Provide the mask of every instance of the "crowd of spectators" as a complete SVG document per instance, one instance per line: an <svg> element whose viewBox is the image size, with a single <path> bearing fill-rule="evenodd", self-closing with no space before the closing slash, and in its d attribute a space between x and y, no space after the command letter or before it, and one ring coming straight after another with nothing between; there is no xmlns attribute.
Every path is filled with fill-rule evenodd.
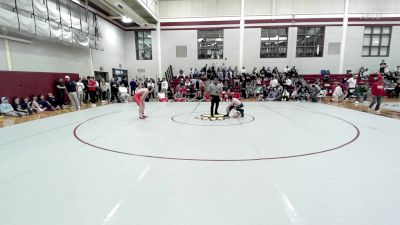
<svg viewBox="0 0 400 225"><path fill-rule="evenodd" d="M191 101L210 101L210 96L208 90L209 85L214 78L218 78L223 90L221 100L227 100L230 95L244 99L252 98L258 101L287 101L292 100L318 102L327 95L332 95L331 101L337 101L352 100L356 103L368 100L371 94L370 82L371 74L368 68L361 67L358 72L350 77L345 77L340 81L331 82L329 73L321 73L321 76L311 82L306 80L299 73L295 66L287 66L280 70L276 67L271 67L254 68L248 72L245 67L239 68L207 66L207 64L200 69L191 69L186 73L182 70L175 76L167 80L166 78L155 80L151 78L133 79L129 82L127 78L107 81L89 76L75 81L71 80L69 76L58 80L55 85L55 95L49 92L46 96L42 95L26 97L15 97L10 100L6 97L1 97L0 113L9 116L21 116L48 111L61 110L66 107L65 99L69 99L70 107L75 110L79 110L85 103L94 106L98 103L130 102L137 88L148 87L149 95L146 101L174 101L178 102ZM391 72L383 59L379 66L379 72L382 76L382 81L389 96L399 97L400 91L400 65Z"/></svg>

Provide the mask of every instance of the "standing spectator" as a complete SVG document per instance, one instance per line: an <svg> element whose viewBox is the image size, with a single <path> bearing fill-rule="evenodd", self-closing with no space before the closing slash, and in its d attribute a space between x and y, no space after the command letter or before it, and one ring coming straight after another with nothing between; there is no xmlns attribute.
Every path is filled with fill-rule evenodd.
<svg viewBox="0 0 400 225"><path fill-rule="evenodd" d="M155 84L153 79L150 79L147 84L148 92L148 97L149 101L150 99L154 99L155 97Z"/></svg>
<svg viewBox="0 0 400 225"><path fill-rule="evenodd" d="M115 82L114 78L111 78L110 82L111 90L111 101L114 102L117 100L118 90L118 85L116 81Z"/></svg>
<svg viewBox="0 0 400 225"><path fill-rule="evenodd" d="M77 88L77 93L80 106L83 106L84 92L85 86L83 82L82 83L82 78L79 78L77 84L76 82Z"/></svg>
<svg viewBox="0 0 400 225"><path fill-rule="evenodd" d="M168 83L164 77L163 80L161 84L161 91L166 94L168 93Z"/></svg>
<svg viewBox="0 0 400 225"><path fill-rule="evenodd" d="M135 93L136 87L137 89L137 84L135 80L133 78L130 83L131 93L131 95L134 95Z"/></svg>
<svg viewBox="0 0 400 225"><path fill-rule="evenodd" d="M400 92L400 83L397 83L394 90L395 94L395 97L398 98L399 98Z"/></svg>
<svg viewBox="0 0 400 225"><path fill-rule="evenodd" d="M387 63L386 65L385 60L382 59L381 63L380 64L380 68L379 73L383 74L385 71L386 66L387 68Z"/></svg>
<svg viewBox="0 0 400 225"><path fill-rule="evenodd" d="M92 106L95 106L96 100L96 80L95 82L94 77L90 77L88 83L88 91L90 96L90 100L92 104Z"/></svg>
<svg viewBox="0 0 400 225"><path fill-rule="evenodd" d="M354 93L356 86L357 82L356 78L356 74L353 74L352 77L347 80L348 85L348 89L346 98L350 98Z"/></svg>
<svg viewBox="0 0 400 225"><path fill-rule="evenodd" d="M102 77L99 85L100 86L101 98L102 102L105 102L106 101L107 91L107 86L105 81Z"/></svg>
<svg viewBox="0 0 400 225"><path fill-rule="evenodd" d="M371 93L373 97L372 101L368 108L368 110L372 110L370 109L376 104L375 110L379 115L380 111L381 100L385 93L383 79L384 78L380 75L378 75L378 81L374 83L371 87Z"/></svg>
<svg viewBox="0 0 400 225"><path fill-rule="evenodd" d="M65 85L63 79L60 78L57 82L56 87L56 97L58 101L58 105L62 110L65 104Z"/></svg>
<svg viewBox="0 0 400 225"><path fill-rule="evenodd" d="M88 76L87 78L83 78L82 84L83 82L84 86L84 90L83 88L84 95L83 102L88 102L89 97L88 86L88 81L90 77Z"/></svg>
<svg viewBox="0 0 400 225"><path fill-rule="evenodd" d="M218 110L220 99L220 95L222 91L222 88L218 81L218 78L214 78L214 80L212 84L210 84L209 91L209 93L211 97L211 108L210 113L211 111L211 117L213 117L215 115L213 114L218 115ZM214 109L214 104L215 106L215 112Z"/></svg>
<svg viewBox="0 0 400 225"><path fill-rule="evenodd" d="M77 94L77 86L76 82L71 80L69 76L65 76L65 84L66 90L68 94L68 96L71 102L71 106L75 108L76 110L80 109L80 105L79 100Z"/></svg>

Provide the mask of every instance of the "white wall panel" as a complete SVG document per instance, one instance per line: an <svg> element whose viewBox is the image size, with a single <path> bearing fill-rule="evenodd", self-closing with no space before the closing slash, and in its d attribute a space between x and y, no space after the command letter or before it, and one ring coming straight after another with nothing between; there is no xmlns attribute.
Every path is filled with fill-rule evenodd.
<svg viewBox="0 0 400 225"><path fill-rule="evenodd" d="M326 27L324 53L323 57L301 58L296 57L297 28L291 27L288 34L288 49L287 58L260 58L260 44L261 28L253 28L245 29L244 38L244 65L248 71L252 70L255 67L260 68L269 66L272 68L276 66L281 70L288 65L290 67L295 65L301 73L310 74L319 74L321 69L330 69L332 73L338 73L339 55L328 55L327 43L332 42L340 42L342 29L341 27Z"/></svg>
<svg viewBox="0 0 400 225"><path fill-rule="evenodd" d="M344 64L344 70L358 71L361 65L369 69L370 71L375 72L379 71L379 65L382 59L385 59L388 65L390 70L392 70L398 65L400 65L399 59L400 57L400 52L397 50L400 49L400 27L398 26L393 27L392 32L391 43L389 57L361 57L362 51L362 45L363 39L364 27L360 26L352 26L348 28L346 42L346 46Z"/></svg>
<svg viewBox="0 0 400 225"><path fill-rule="evenodd" d="M240 8L241 0L169 0L167 1L160 1L160 18L172 18L195 17L204 17L227 16L236 16L240 15Z"/></svg>
<svg viewBox="0 0 400 225"><path fill-rule="evenodd" d="M1 39L0 37L0 70L8 70L6 58L5 48L5 44L4 39Z"/></svg>
<svg viewBox="0 0 400 225"><path fill-rule="evenodd" d="M216 60L207 59L203 59L199 60L197 50L197 30L164 31L163 30L161 34L162 38L161 40L162 54L162 70L165 71L168 66L172 65L175 75L181 68L187 73L190 68L197 68L199 69L206 64L211 65L214 63L217 66L222 66L222 63L224 63L226 67L238 65L239 57L239 29L224 29L224 59ZM175 54L176 46L180 45L187 45L187 58L177 58Z"/></svg>
<svg viewBox="0 0 400 225"><path fill-rule="evenodd" d="M81 75L89 75L90 73L89 49L75 48L57 43L46 41L35 40L33 44L26 44L18 42L10 41L11 60L15 71L30 71L53 72L65 72L78 73Z"/></svg>
<svg viewBox="0 0 400 225"><path fill-rule="evenodd" d="M367 0L369 1L363 0L350 0L349 5L349 13L399 13L400 11L400 1L398 0L391 0L379 1Z"/></svg>
<svg viewBox="0 0 400 225"><path fill-rule="evenodd" d="M245 3L245 12L244 10L245 15L271 15L273 11L272 10L273 4L273 0L246 0Z"/></svg>
<svg viewBox="0 0 400 225"><path fill-rule="evenodd" d="M108 72L111 77L112 74L112 68L119 68L119 64L122 64L123 69L127 68L124 52L125 52L125 32L119 28L99 17L99 24L103 37L102 41L102 45L105 51L92 50L94 70L99 70L102 66L105 72Z"/></svg>

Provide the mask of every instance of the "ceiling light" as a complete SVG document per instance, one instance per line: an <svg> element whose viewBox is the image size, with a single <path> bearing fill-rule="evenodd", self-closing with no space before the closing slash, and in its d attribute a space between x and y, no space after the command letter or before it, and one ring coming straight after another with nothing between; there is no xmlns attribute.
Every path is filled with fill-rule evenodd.
<svg viewBox="0 0 400 225"><path fill-rule="evenodd" d="M133 22L131 18L124 16L122 18L122 22L125 23L132 23Z"/></svg>

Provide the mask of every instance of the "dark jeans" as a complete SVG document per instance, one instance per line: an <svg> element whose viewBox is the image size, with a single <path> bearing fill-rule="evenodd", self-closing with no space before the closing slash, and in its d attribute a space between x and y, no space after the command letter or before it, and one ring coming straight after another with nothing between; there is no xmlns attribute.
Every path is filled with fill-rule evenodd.
<svg viewBox="0 0 400 225"><path fill-rule="evenodd" d="M91 103L95 104L96 102L96 91L89 91L89 92Z"/></svg>
<svg viewBox="0 0 400 225"><path fill-rule="evenodd" d="M217 113L218 115L218 110L220 99L220 97L218 96L211 96L211 116L215 115L214 114L214 111L216 115ZM214 110L214 104L215 105L215 112Z"/></svg>
<svg viewBox="0 0 400 225"><path fill-rule="evenodd" d="M371 104L370 103L369 108L372 108L375 104L376 102L376 105L375 110L378 111L380 107L381 103L382 96L373 96L373 98Z"/></svg>

